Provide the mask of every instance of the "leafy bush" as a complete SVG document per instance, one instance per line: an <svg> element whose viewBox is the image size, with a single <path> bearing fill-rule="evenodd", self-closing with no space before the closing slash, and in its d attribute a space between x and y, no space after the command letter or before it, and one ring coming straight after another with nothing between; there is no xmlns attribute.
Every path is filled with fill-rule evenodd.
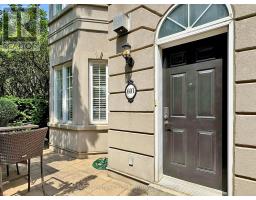
<svg viewBox="0 0 256 200"><path fill-rule="evenodd" d="M43 99L34 99L33 104L34 102L34 108L32 116L32 122L33 124L37 124L41 127L46 127L49 120L49 108L48 101L47 101Z"/></svg>
<svg viewBox="0 0 256 200"><path fill-rule="evenodd" d="M18 110L18 114L14 120L12 124L13 125L21 125L29 123L36 124L40 126L41 127L47 126L47 124L49 117L49 112L48 101L45 100L41 98L21 98L10 96L9 96L5 98L7 98L15 104L17 105Z"/></svg>
<svg viewBox="0 0 256 200"><path fill-rule="evenodd" d="M0 127L4 126L8 126L7 125L9 121L14 119L18 114L19 113L16 105L10 100L6 98L0 98Z"/></svg>

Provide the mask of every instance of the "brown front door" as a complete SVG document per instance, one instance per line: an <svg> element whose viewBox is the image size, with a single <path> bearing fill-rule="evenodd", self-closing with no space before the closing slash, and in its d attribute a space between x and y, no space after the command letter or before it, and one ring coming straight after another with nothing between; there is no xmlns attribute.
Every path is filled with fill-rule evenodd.
<svg viewBox="0 0 256 200"><path fill-rule="evenodd" d="M164 159L164 174L184 180L221 190L223 189L223 151L223 138L222 114L223 98L222 92L223 84L223 59L210 59L204 61L188 64L176 66L170 66L165 69L164 76L165 83L164 94L165 101L163 110L164 114Z"/></svg>

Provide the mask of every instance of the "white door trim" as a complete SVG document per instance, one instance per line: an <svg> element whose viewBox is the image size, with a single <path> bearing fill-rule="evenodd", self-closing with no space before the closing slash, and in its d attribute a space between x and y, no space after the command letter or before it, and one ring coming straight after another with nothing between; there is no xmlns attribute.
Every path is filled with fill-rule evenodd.
<svg viewBox="0 0 256 200"><path fill-rule="evenodd" d="M233 195L233 175L234 145L233 141L234 135L233 129L234 123L234 23L232 19L232 10L230 5L226 5L229 11L230 16L222 20L218 20L215 24L209 24L204 27L203 26L198 29L192 30L187 32L176 34L173 37L169 36L161 39L157 39L158 37L159 30L166 16L164 16L162 20L159 24L156 32L155 47L155 182L159 182L163 176L163 120L162 108L163 94L162 71L162 51L163 49L189 42L209 37L220 34L224 32L228 32L228 100L228 106L227 110L228 118L228 137L227 135L228 143L228 148L227 152L228 154L228 170L227 175L228 191L228 195ZM176 6L174 6L169 10L171 10Z"/></svg>

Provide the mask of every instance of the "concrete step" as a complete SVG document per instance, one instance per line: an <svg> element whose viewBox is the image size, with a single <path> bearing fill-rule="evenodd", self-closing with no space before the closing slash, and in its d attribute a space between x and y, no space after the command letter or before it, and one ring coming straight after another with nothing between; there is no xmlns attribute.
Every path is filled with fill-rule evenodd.
<svg viewBox="0 0 256 200"><path fill-rule="evenodd" d="M219 196L226 195L225 192L211 188L197 184L190 182L182 180L168 176L163 176L159 182L157 183L150 184L149 186L153 188L152 191L159 191L159 193L169 193L170 195L181 196Z"/></svg>
<svg viewBox="0 0 256 200"><path fill-rule="evenodd" d="M187 196L187 194L179 192L176 191L161 185L152 183L150 185L149 183L148 190L148 195L151 196Z"/></svg>

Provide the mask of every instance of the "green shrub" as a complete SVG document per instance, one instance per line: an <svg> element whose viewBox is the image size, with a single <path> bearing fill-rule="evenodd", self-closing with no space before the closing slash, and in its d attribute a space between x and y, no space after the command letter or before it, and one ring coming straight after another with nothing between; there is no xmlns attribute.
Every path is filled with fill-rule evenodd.
<svg viewBox="0 0 256 200"><path fill-rule="evenodd" d="M10 100L6 98L0 98L0 127L7 126L7 125L9 121L14 119L18 114L19 113L16 105Z"/></svg>
<svg viewBox="0 0 256 200"><path fill-rule="evenodd" d="M36 124L40 126L40 127L44 127L47 126L47 123L49 119L49 112L48 101L45 100L41 98L22 98L10 96L9 96L5 98L7 98L11 101L16 104L19 112L18 113L12 124L15 125L21 125L29 123Z"/></svg>
<svg viewBox="0 0 256 200"><path fill-rule="evenodd" d="M48 101L47 101L43 99L34 99L33 104L34 105L34 109L32 115L32 123L35 124L40 125L38 126L43 127L47 126L47 124L49 120L49 108Z"/></svg>

